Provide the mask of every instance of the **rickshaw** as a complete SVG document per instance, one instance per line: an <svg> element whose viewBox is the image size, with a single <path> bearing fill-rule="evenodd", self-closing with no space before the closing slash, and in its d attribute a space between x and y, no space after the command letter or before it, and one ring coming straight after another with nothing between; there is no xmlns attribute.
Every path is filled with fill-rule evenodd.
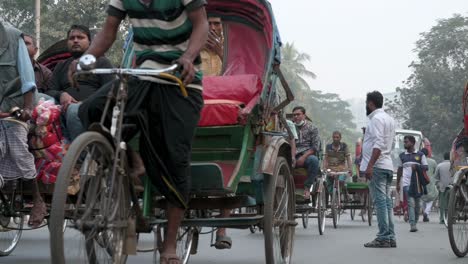
<svg viewBox="0 0 468 264"><path fill-rule="evenodd" d="M452 250L457 257L465 257L468 253L468 237L466 232L468 225L468 212L467 208L468 202L468 122L468 82L464 88L463 101L464 127L453 141L450 154L451 168L451 173L453 173L453 177L452 182L449 186L449 200L447 206L447 210L445 213L444 221L447 225L449 240Z"/></svg>
<svg viewBox="0 0 468 264"><path fill-rule="evenodd" d="M286 124L280 111L294 98L280 70L280 45L278 33L270 5L266 0L210 0L206 8L209 15L221 17L223 21L225 44L222 76L204 78L204 88L203 95L205 103L193 145L191 171L191 197L185 217L179 230L177 253L183 263L187 263L191 254L196 254L201 228L248 228L258 224L263 228L266 263L291 263L295 228L294 212L295 208L294 185L291 173L292 156ZM84 259L92 263L125 263L128 255L136 254L139 234L154 232L154 246L146 251L153 252L155 263L159 261L158 252L167 221L164 216L166 201L145 177L143 194L136 192L133 181L129 179L126 152L127 143L122 140L122 132L133 125L124 123L126 81L129 76L139 75L164 76L177 82L178 78L170 74L177 66L162 70L142 70L130 69L133 58L131 45L126 52L123 65L126 69L92 69L83 71L88 74L116 72L121 81L116 97L117 101L113 109L111 129L103 128L103 122L93 125L72 143L64 159L54 191L50 221L51 225L51 252L52 264L72 263L77 259ZM71 176L77 173L80 177L80 191L75 195L66 194ZM257 208L248 214L232 213L230 217L218 218L218 210L245 208ZM62 225L68 219L68 231L76 236L70 239L57 227ZM283 101L278 100L278 88L285 88L287 97ZM81 61L84 70L89 65ZM74 245L63 245L69 242Z"/></svg>
<svg viewBox="0 0 468 264"><path fill-rule="evenodd" d="M339 176L348 174L348 172L334 172L328 171L326 176L331 178L333 182L333 186L331 188L331 200L330 205L334 228L337 228L341 215L344 211L349 209L351 220L355 220L356 210L360 210L360 215L363 222L368 222L369 226L372 226L373 207L369 188L367 182L346 182L339 179Z"/></svg>
<svg viewBox="0 0 468 264"><path fill-rule="evenodd" d="M32 191L29 186L23 184L23 180L16 180L6 181L0 192L0 257L7 256L13 252L19 242L23 231L36 229L48 226L49 222L47 216L42 224L34 228L27 226L29 215L31 211L32 195ZM71 55L68 51L66 40L61 40L50 47L46 50L38 57L37 61L52 70L57 63L70 57ZM54 184L46 184L38 180L39 190L46 204L49 210L54 188ZM32 153L36 149L30 149ZM40 168L37 174L40 175ZM65 224L62 229L64 232Z"/></svg>
<svg viewBox="0 0 468 264"><path fill-rule="evenodd" d="M296 188L296 211L295 217L302 219L303 228L306 229L308 226L309 218L317 218L319 234L323 235L325 231L325 223L327 207L327 196L328 194L326 189L325 174L321 173L317 176L315 183L311 187L310 192L311 194L309 199L304 198L304 183L307 177L307 171L302 168L298 168L294 170L294 180Z"/></svg>

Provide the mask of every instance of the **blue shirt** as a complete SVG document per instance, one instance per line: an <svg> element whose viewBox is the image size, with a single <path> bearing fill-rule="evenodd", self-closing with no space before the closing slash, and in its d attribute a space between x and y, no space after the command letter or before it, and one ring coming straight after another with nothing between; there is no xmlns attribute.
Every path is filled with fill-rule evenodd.
<svg viewBox="0 0 468 264"><path fill-rule="evenodd" d="M35 77L33 68L28 52L27 48L23 39L20 39L18 47L17 68L21 81L22 85L21 90L23 94L25 94L35 89L36 88Z"/></svg>

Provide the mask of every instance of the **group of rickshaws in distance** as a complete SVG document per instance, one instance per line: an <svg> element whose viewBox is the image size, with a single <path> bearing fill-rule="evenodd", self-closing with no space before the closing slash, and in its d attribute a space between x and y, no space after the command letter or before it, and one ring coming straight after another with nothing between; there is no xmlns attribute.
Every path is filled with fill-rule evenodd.
<svg viewBox="0 0 468 264"><path fill-rule="evenodd" d="M213 233L217 228L249 228L253 232L260 228L264 233L265 263L292 263L296 218L301 218L303 227L307 228L310 216L318 219L319 234L324 234L326 216L331 218L335 229L344 211L348 209L353 220L359 211L359 218L371 225L373 210L367 183L340 181L337 173L322 171L312 188L310 199L304 199L302 188L306 177L303 169L292 170L291 147L289 143L292 138L290 130L286 129L286 119L283 109L295 98L280 70L280 40L270 4L265 0L210 0L206 7L208 14L223 18L224 42L223 76L204 77L204 107L193 145L191 173L192 177L191 200L177 237L178 244L177 253L183 263L187 263L191 254L197 253L199 234ZM148 179L144 179L144 191L138 193L128 175L128 163L122 134L126 127L122 110L126 101L118 99L114 111L115 124L111 130L94 129L79 136L71 145L64 158L55 184L40 186L51 213L44 223L50 230L52 263L74 263L80 260L91 263L125 263L128 255L144 252L154 253L154 262L159 263L158 252L166 226L165 212L167 203L152 186ZM0 193L0 255L6 256L14 250L24 230L28 228L24 223L30 212L31 190L24 189L21 181L7 183ZM56 45L42 54L38 61L53 66L68 55ZM121 68L131 68L133 55L132 44L128 41ZM138 243L140 233L154 233L154 244L146 249ZM125 81L131 76L143 73L130 70L114 71L122 81L123 92L127 89ZM79 173L79 191L72 194L68 192L71 176L75 177ZM466 185L461 183L454 189L461 194L457 199L467 199ZM142 213L148 226L142 230L134 217ZM221 208L232 210L229 217L219 217ZM157 76L165 71L146 71L145 75ZM325 184L325 177L332 177L332 187ZM458 213L466 216L464 206ZM87 74L99 74L91 69ZM466 182L464 173L461 182Z"/></svg>

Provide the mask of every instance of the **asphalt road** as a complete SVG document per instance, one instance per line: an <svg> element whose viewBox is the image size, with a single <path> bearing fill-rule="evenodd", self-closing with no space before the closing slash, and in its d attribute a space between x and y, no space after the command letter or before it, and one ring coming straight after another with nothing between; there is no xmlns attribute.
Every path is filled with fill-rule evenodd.
<svg viewBox="0 0 468 264"><path fill-rule="evenodd" d="M413 264L468 263L468 258L459 259L451 252L446 227L435 222L437 218L434 213L432 222L419 224L419 233L410 233L408 224L404 223L402 219L396 218L396 226L398 249L368 249L363 247L364 243L373 239L376 232L376 226L370 227L365 223L358 221L351 221L348 214L343 216L337 229L332 228L331 219L327 219L328 223L324 235L320 237L314 218L309 224L309 229L303 229L301 225L296 228L293 263L332 263L363 264L368 263L391 264ZM229 250L218 250L209 247L210 241L210 235L202 236L199 246L198 254L191 257L190 264L236 264L241 263L245 264L264 263L263 237L261 233L252 234L247 230L231 230L230 233L233 239L233 248ZM25 232L17 248L10 256L0 258L0 264L43 264L50 263L49 243L47 227L39 230ZM132 256L127 260L129 264L151 263L152 253L143 253L136 256ZM151 236L146 236L144 240L149 244Z"/></svg>

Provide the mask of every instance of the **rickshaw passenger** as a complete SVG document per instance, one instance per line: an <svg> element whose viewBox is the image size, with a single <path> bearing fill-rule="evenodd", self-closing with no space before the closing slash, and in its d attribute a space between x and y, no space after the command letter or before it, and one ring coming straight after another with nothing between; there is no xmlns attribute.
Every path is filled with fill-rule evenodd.
<svg viewBox="0 0 468 264"><path fill-rule="evenodd" d="M44 217L47 213L46 207L40 195L36 178L37 176L33 155L29 152L27 140L28 126L26 122L31 119L31 115L33 106L34 99L37 93L34 78L34 71L29 59L28 52L20 31L12 27L5 25L0 21L0 81L0 121L0 187L2 187L5 180L9 180L24 179L26 185L31 185L33 198L33 205L29 222L30 226L35 227L39 226L43 221ZM20 108L23 112L17 111L17 115L12 116L11 111L15 108Z"/></svg>
<svg viewBox="0 0 468 264"><path fill-rule="evenodd" d="M351 155L348 148L347 144L341 141L342 136L340 131L334 131L332 135L333 139L333 143L327 145L324 155L324 169L327 170L329 169L333 172L347 172L347 174L341 175L338 176L340 181L348 181L352 175L352 168ZM333 178L327 177L328 186L333 186L332 182Z"/></svg>
<svg viewBox="0 0 468 264"><path fill-rule="evenodd" d="M318 153L320 149L320 141L319 132L316 126L310 121L306 119L306 111L304 107L300 106L296 106L293 110L293 119L295 123L298 136L296 143L296 168L306 168L307 172L307 179L304 184L304 199L310 199L310 188L314 182L319 170L319 166Z"/></svg>
<svg viewBox="0 0 468 264"><path fill-rule="evenodd" d="M52 79L52 71L45 66L41 64L34 59L38 51L38 47L36 45L36 39L30 35L24 34L23 38L26 45L31 62L34 70L35 78L36 85L39 93L43 93L48 90L51 85Z"/></svg>
<svg viewBox="0 0 468 264"><path fill-rule="evenodd" d="M201 68L204 77L209 76L217 76L221 75L222 71L223 57L223 48L224 42L222 21L220 17L214 17L208 16L209 31L208 35L208 39L206 43L204 48L201 50L200 55L202 61ZM226 228L218 228L216 234L216 239L214 245L215 249L230 249L232 246L232 239L227 235ZM229 217L231 213L231 209L222 209L221 207L220 211L223 218Z"/></svg>
<svg viewBox="0 0 468 264"><path fill-rule="evenodd" d="M65 138L71 142L80 134L85 131L78 116L78 110L81 102L89 97L107 83L111 82L115 79L114 75L103 75L81 76L76 81L77 87L73 87L69 79L69 69L72 62L82 56L89 47L91 42L91 35L88 27L81 25L72 25L67 33L67 43L69 52L72 54L72 57L58 64L55 68L52 77L51 87L45 92L54 98L62 107L62 125ZM113 66L105 56L97 57L96 68L112 68Z"/></svg>
<svg viewBox="0 0 468 264"><path fill-rule="evenodd" d="M200 51L200 55L202 62L201 67L204 77L209 76L218 76L222 74L223 57L224 41L223 29L222 22L220 17L213 17L209 16L208 19L209 26L209 30L208 39L205 46L201 52Z"/></svg>

